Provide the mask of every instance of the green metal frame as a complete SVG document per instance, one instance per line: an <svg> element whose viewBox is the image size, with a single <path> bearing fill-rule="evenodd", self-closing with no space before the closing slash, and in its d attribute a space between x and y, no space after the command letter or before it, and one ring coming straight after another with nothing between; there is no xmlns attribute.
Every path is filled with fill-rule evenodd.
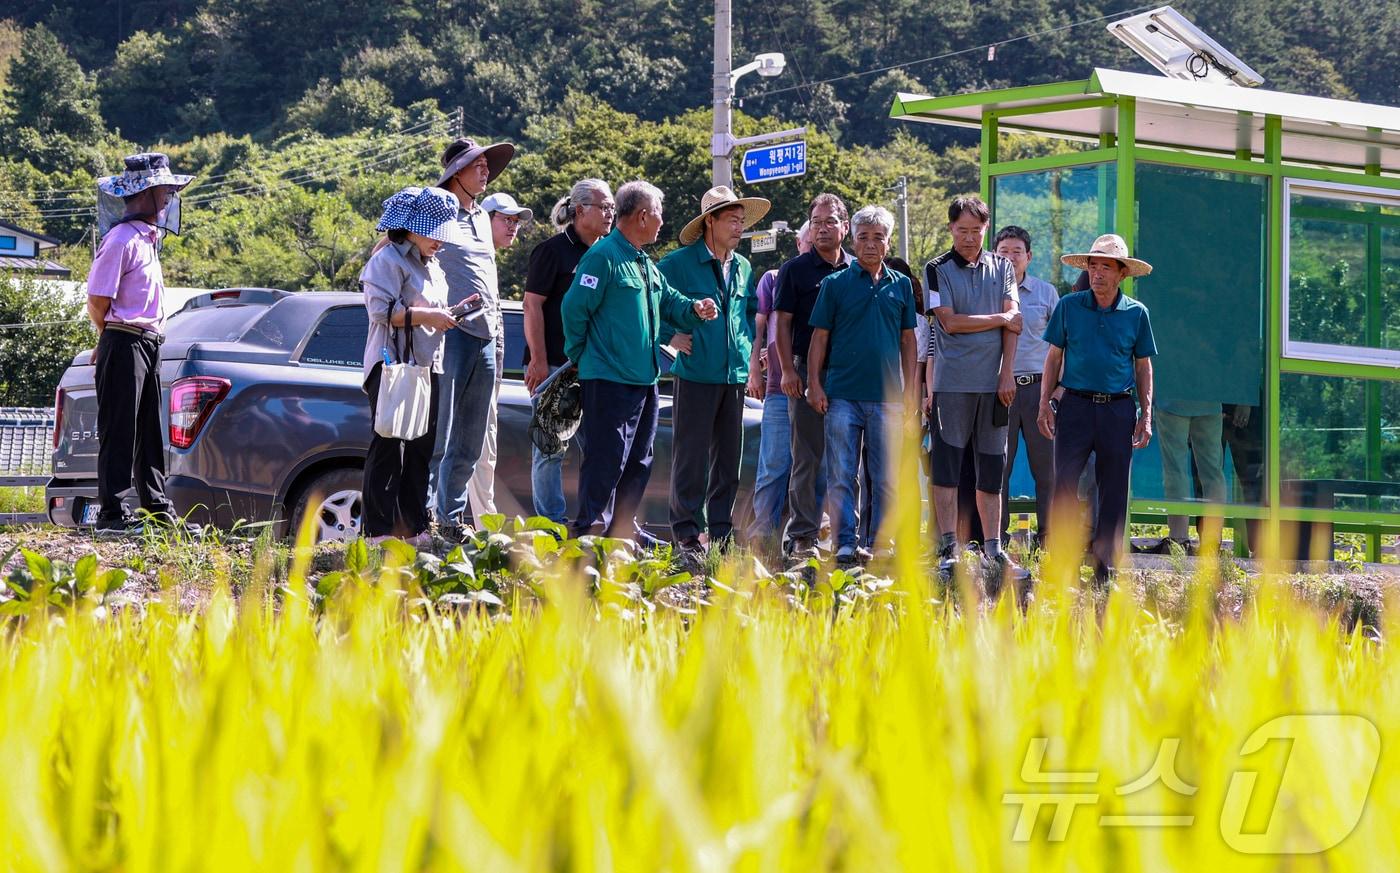
<svg viewBox="0 0 1400 873"><path fill-rule="evenodd" d="M1287 373L1366 379L1366 415L1368 439L1366 473L1371 480L1380 477L1380 382L1400 382L1400 370L1382 365L1317 361L1283 356L1282 329L1285 180L1334 182L1400 191L1400 177L1383 175L1375 164L1358 171L1287 162L1283 158L1283 118L1272 115L1264 117L1263 155L1243 148L1232 155L1136 143L1136 98L1102 94L1094 79L978 93L896 102L890 115L968 126L970 121L944 114L946 110L998 104L981 113L980 179L982 196L995 211L996 177L1097 164L1115 165L1117 190L1113 225L1132 248L1136 229L1135 169L1139 162L1268 177L1265 390L1266 395L1265 502L1263 506L1232 504L1217 505L1138 498L1130 500L1133 520L1161 520L1168 514L1223 516L1237 527L1246 519L1264 520L1266 543L1276 554L1283 523L1326 522L1341 530L1366 533L1368 560L1380 560L1380 536L1400 534L1400 513L1282 506L1281 456L1281 375ZM1101 134L1097 148L1011 161L1000 161L998 147L1002 120L1087 108L1116 109L1117 134ZM1379 294L1379 258L1371 258L1368 294ZM1366 327L1369 341L1379 342L1380 324L1373 317ZM1379 223L1371 223L1369 247L1379 250ZM1018 120L1017 131L1052 132ZM1053 102L1017 107L1007 103L1046 100ZM1106 191L1100 185L1100 209L1105 209ZM1384 217L1384 223L1400 224L1400 217ZM1124 291L1133 294L1130 280L1126 281Z"/></svg>

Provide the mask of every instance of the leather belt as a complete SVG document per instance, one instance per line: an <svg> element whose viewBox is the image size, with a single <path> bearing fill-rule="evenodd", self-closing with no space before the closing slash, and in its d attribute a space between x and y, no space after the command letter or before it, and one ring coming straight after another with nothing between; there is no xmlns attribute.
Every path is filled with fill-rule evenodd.
<svg viewBox="0 0 1400 873"><path fill-rule="evenodd" d="M1015 384L1022 386L1031 385L1040 382L1042 378L1042 373L1037 373L1033 374L1015 375Z"/></svg>
<svg viewBox="0 0 1400 873"><path fill-rule="evenodd" d="M1123 399L1129 399L1133 396L1132 392L1106 393L1089 392L1066 387L1065 389L1067 393L1087 399L1097 404L1106 404L1112 401Z"/></svg>
<svg viewBox="0 0 1400 873"><path fill-rule="evenodd" d="M109 329L124 333L130 334L145 339L152 340L158 344L162 342L165 337L159 332L136 326L117 322L109 322L104 325L104 330Z"/></svg>

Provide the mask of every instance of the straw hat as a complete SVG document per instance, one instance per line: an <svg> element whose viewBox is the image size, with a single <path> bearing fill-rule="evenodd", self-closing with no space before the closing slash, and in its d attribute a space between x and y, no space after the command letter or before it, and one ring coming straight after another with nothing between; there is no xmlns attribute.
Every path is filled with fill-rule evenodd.
<svg viewBox="0 0 1400 873"><path fill-rule="evenodd" d="M1109 258L1117 260L1127 268L1129 277L1146 276L1152 272L1152 266L1145 261L1129 257L1127 244L1120 235L1113 234L1104 234L1097 238L1089 252L1062 255L1062 263L1073 268L1087 269L1090 258Z"/></svg>
<svg viewBox="0 0 1400 873"><path fill-rule="evenodd" d="M771 203L767 199L754 197L739 197L727 186L716 186L707 191L703 196L699 215L686 224L680 233L679 240L684 245L690 245L701 237L703 230L703 220L706 216L734 205L742 205L744 209L744 229L749 229L766 215L771 207Z"/></svg>

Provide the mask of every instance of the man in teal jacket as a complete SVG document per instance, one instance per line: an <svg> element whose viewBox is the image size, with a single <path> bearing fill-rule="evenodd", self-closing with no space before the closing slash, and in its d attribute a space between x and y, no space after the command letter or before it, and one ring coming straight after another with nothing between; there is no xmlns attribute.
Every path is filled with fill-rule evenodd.
<svg viewBox="0 0 1400 873"><path fill-rule="evenodd" d="M579 511L572 528L575 536L591 533L651 540L636 524L635 514L649 478L658 412L659 342L662 320L691 329L717 316L713 299L693 300L672 289L642 247L655 242L663 222L661 191L644 181L627 182L616 192L616 228L583 254L561 308L567 356L577 364L582 391L584 455L579 484Z"/></svg>
<svg viewBox="0 0 1400 873"><path fill-rule="evenodd" d="M658 266L671 285L693 300L713 296L718 302L719 317L692 331L689 350L679 355L671 370L676 377L674 393L670 515L673 536L685 555L694 561L704 554L699 534L708 530L710 545L723 548L732 541L732 511L738 491L742 446L744 400L757 306L750 263L735 251L745 231L768 213L770 202L761 198L739 198L729 187L717 186L703 195L700 214L685 226L679 236L682 247L663 258ZM670 340L669 331L663 331L662 340Z"/></svg>

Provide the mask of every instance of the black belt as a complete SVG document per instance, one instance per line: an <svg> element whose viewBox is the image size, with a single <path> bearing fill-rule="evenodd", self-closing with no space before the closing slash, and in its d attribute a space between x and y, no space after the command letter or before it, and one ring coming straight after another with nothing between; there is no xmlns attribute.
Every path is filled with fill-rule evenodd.
<svg viewBox="0 0 1400 873"><path fill-rule="evenodd" d="M1042 373L1015 375L1015 384L1022 386L1031 385L1040 382L1042 378Z"/></svg>
<svg viewBox="0 0 1400 873"><path fill-rule="evenodd" d="M1089 392L1066 387L1065 391L1070 394L1088 399L1097 404L1105 404L1116 400L1125 399L1129 399L1133 397L1133 392L1105 393Z"/></svg>
<svg viewBox="0 0 1400 873"><path fill-rule="evenodd" d="M153 341L158 344L162 342L164 337L159 332L136 326L117 322L109 322L104 325L104 330L109 329L129 334Z"/></svg>

